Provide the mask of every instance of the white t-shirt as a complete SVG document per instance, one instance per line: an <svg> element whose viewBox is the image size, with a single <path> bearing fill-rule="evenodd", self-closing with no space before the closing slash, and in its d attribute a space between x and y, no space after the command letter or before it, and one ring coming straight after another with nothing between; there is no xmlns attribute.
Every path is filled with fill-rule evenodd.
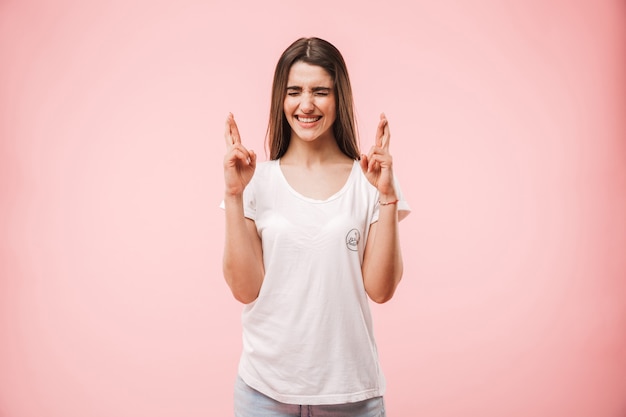
<svg viewBox="0 0 626 417"><path fill-rule="evenodd" d="M385 381L380 369L368 299L364 288L361 267L369 226L378 219L378 191L370 184L356 161L347 181L340 191L325 200L316 200L301 195L290 186L283 175L278 160L258 163L254 176L244 192L244 215L255 221L262 242L265 277L257 299L245 306L242 314L243 348L239 366L239 375L251 387L280 402L311 405L349 403L384 395ZM409 212L398 185L398 210Z"/></svg>

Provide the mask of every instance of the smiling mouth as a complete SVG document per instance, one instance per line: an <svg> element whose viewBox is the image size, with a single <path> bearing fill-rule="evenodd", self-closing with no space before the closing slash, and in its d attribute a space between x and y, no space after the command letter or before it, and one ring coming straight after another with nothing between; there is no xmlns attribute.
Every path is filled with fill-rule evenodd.
<svg viewBox="0 0 626 417"><path fill-rule="evenodd" d="M295 118L299 121L303 123L312 123L317 121L321 119L321 116L317 116L311 117L300 116L296 115Z"/></svg>

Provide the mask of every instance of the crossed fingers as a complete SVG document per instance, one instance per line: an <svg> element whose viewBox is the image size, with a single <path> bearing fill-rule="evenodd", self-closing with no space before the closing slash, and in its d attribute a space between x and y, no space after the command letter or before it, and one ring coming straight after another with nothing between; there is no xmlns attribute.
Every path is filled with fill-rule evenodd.
<svg viewBox="0 0 626 417"><path fill-rule="evenodd" d="M380 118L380 122L379 122L376 134L376 146L388 150L389 148L389 144L390 134L388 121L384 113L381 113Z"/></svg>
<svg viewBox="0 0 626 417"><path fill-rule="evenodd" d="M229 151L234 153L234 157L247 164L251 163L250 162L253 157L251 153L242 145L239 131L233 115L229 112L225 125L225 131L224 136L227 148Z"/></svg>
<svg viewBox="0 0 626 417"><path fill-rule="evenodd" d="M224 138L225 136L226 145L229 147L237 143L241 143L241 140L237 125L234 120L234 116L229 112L225 125L225 131Z"/></svg>
<svg viewBox="0 0 626 417"><path fill-rule="evenodd" d="M367 162L367 172L380 170L383 166L390 167L391 159L389 152L390 133L388 121L383 113L380 114L380 119L376 133L375 142L374 146L371 148L366 160Z"/></svg>

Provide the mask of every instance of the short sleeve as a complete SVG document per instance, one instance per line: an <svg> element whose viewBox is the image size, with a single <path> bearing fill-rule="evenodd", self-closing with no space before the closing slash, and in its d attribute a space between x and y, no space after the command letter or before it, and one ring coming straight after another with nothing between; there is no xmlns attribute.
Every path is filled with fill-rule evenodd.
<svg viewBox="0 0 626 417"><path fill-rule="evenodd" d="M256 201L255 184L252 180L246 188L243 195L244 216L252 220L256 220Z"/></svg>
<svg viewBox="0 0 626 417"><path fill-rule="evenodd" d="M243 197L243 202L244 216L252 220L256 220L256 209L255 186L254 175L252 179L244 190ZM220 204L220 209L225 209L225 203L223 199Z"/></svg>
<svg viewBox="0 0 626 417"><path fill-rule="evenodd" d="M401 221L411 213L411 209L408 203L404 197L399 181L394 176L394 186L398 199L397 205L398 213L398 220ZM375 207L372 217L371 223L378 221L380 205L377 200Z"/></svg>

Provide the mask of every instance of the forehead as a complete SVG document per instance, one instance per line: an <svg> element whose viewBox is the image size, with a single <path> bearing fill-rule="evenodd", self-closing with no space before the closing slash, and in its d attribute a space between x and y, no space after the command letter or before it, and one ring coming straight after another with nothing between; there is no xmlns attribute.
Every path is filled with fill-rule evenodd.
<svg viewBox="0 0 626 417"><path fill-rule="evenodd" d="M323 68L319 66L310 64L303 62L296 62L290 67L288 78L288 86L320 86L331 87L333 84L332 76Z"/></svg>

